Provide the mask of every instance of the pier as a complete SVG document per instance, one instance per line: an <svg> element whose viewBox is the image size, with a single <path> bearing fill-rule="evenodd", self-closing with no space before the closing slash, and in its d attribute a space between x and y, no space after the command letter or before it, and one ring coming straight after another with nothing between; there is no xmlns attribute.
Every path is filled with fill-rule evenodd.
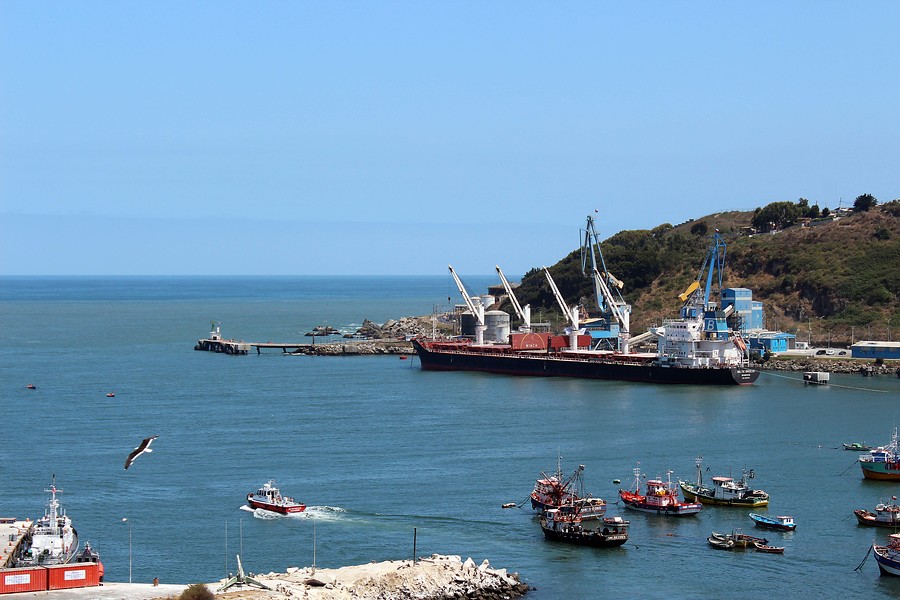
<svg viewBox="0 0 900 600"><path fill-rule="evenodd" d="M350 339L316 344L315 342L247 342L243 340L225 339L221 336L220 326L214 324L208 338L200 339L194 347L195 351L206 351L234 355L247 355L255 349L257 354L262 354L263 349L279 349L285 354L295 354L324 356L380 354L414 354L413 346L407 339L390 339L370 340Z"/></svg>
<svg viewBox="0 0 900 600"><path fill-rule="evenodd" d="M22 521L12 518L0 518L0 539L3 543L0 547L0 568L5 568L9 566L11 559L17 555L26 536L31 530L33 523L31 520Z"/></svg>

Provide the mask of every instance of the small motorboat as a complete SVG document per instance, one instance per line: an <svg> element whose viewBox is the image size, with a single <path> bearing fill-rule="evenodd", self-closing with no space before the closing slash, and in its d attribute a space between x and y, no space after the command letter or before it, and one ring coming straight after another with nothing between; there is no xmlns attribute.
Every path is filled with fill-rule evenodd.
<svg viewBox="0 0 900 600"><path fill-rule="evenodd" d="M772 517L755 513L749 513L749 515L756 525L760 527L784 531L793 531L796 529L796 525L792 516L778 516Z"/></svg>
<svg viewBox="0 0 900 600"><path fill-rule="evenodd" d="M398 358L401 360L407 360L407 356L403 355L402 355Z"/></svg>
<svg viewBox="0 0 900 600"><path fill-rule="evenodd" d="M36 387L34 384L30 384L30 383L26 385L26 388L32 390L36 389Z"/></svg>
<svg viewBox="0 0 900 600"><path fill-rule="evenodd" d="M500 506L504 509L514 508L518 505L514 502L508 502L510 503L505 503Z"/></svg>
<svg viewBox="0 0 900 600"><path fill-rule="evenodd" d="M854 451L863 452L872 450L873 446L869 446L864 443L852 442L854 443L842 443L843 450L848 451Z"/></svg>
<svg viewBox="0 0 900 600"><path fill-rule="evenodd" d="M769 553L774 554L783 554L785 549L784 547L771 546L766 544L756 543L755 546L757 552Z"/></svg>
<svg viewBox="0 0 900 600"><path fill-rule="evenodd" d="M745 549L757 544L768 545L768 539L748 535L743 533L737 529L728 534L723 534L712 532L708 539L715 539L721 541L731 541L732 543L728 548Z"/></svg>
<svg viewBox="0 0 900 600"><path fill-rule="evenodd" d="M115 392L108 392L106 395L106 397L113 398L111 397L115 397Z"/></svg>
<svg viewBox="0 0 900 600"><path fill-rule="evenodd" d="M306 505L295 501L292 497L283 496L280 492L279 488L275 487L275 480L269 480L256 491L247 494L247 500L249 505L255 509L261 509L282 514L288 514L302 512L306 509Z"/></svg>

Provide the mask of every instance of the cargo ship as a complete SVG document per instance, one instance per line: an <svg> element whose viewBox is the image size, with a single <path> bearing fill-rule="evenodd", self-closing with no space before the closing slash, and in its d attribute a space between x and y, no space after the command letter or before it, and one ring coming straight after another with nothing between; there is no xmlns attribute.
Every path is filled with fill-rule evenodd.
<svg viewBox="0 0 900 600"><path fill-rule="evenodd" d="M518 332L496 331L487 332L484 306L479 297L470 296L451 265L450 271L475 323L474 337L440 338L419 337L411 340L423 370L448 371L474 371L510 375L551 376L672 384L748 385L757 381L760 372L751 366L746 344L730 327L727 320L734 306L721 310L713 297L713 275L717 272L720 291L725 248L724 242L716 231L707 257L698 277L679 298L683 303L679 317L634 338L629 334L631 309L616 292L623 284L607 271L601 253L599 262L592 257L590 268L605 329L598 331L580 320L580 308L567 306L548 269L543 269L562 312L570 319L565 335L532 332L528 307L522 308L498 266L497 270L512 304L523 323ZM656 341L657 352L632 352L631 345L643 340ZM583 258L583 270L588 270Z"/></svg>

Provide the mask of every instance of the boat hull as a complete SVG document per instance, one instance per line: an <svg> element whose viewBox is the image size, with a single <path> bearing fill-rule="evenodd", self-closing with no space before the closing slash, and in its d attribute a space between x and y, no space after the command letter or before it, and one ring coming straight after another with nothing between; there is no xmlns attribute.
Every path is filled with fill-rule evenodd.
<svg viewBox="0 0 900 600"><path fill-rule="evenodd" d="M860 465L863 473L864 478L873 480L892 481L900 481L900 465L895 463L877 462L864 462L860 461ZM894 466L895 464L898 468L890 468L889 465Z"/></svg>
<svg viewBox="0 0 900 600"><path fill-rule="evenodd" d="M768 498L754 497L748 497L737 499L720 499L697 491L687 486L682 482L680 485L682 493L686 500L695 501L708 505L742 507L755 507L766 506L770 503Z"/></svg>
<svg viewBox="0 0 900 600"><path fill-rule="evenodd" d="M879 546L874 546L874 556L882 575L884 575L900 577L900 555L890 552L887 547Z"/></svg>
<svg viewBox="0 0 900 600"><path fill-rule="evenodd" d="M648 513L666 516L686 516L698 514L702 508L702 504L686 502L671 503L664 506L660 506L649 504L641 499L644 497L625 491L620 491L620 498L626 508Z"/></svg>
<svg viewBox="0 0 900 600"><path fill-rule="evenodd" d="M900 528L900 519L893 521L879 520L876 513L861 509L853 511L860 525L879 527L892 528Z"/></svg>
<svg viewBox="0 0 900 600"><path fill-rule="evenodd" d="M601 532L580 532L574 533L556 530L542 526L542 530L545 538L552 541L563 542L572 544L596 547L614 547L621 546L627 541L628 537L626 533L609 534L605 535Z"/></svg>
<svg viewBox="0 0 900 600"><path fill-rule="evenodd" d="M288 514L299 513L305 511L306 506L302 504L282 505L261 502L252 499L248 500L249 507L250 506L255 509L260 509L281 514Z"/></svg>
<svg viewBox="0 0 900 600"><path fill-rule="evenodd" d="M630 362L592 357L579 357L562 354L551 355L512 351L471 351L462 346L451 349L436 348L414 339L412 343L418 355L423 370L444 371L466 371L525 376L566 377L668 384L747 385L753 384L759 376L759 370L743 367L700 368L678 367L666 367L647 361Z"/></svg>
<svg viewBox="0 0 900 600"><path fill-rule="evenodd" d="M796 524L787 525L777 521L767 520L761 516L751 514L750 518L754 521L755 525L761 528L782 531L794 531L796 528Z"/></svg>

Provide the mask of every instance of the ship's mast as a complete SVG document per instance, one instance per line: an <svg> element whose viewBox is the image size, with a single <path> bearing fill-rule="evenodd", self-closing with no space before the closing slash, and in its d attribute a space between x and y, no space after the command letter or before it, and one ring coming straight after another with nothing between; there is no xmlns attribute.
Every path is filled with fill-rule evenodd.
<svg viewBox="0 0 900 600"><path fill-rule="evenodd" d="M62 492L63 490L55 488L55 473L52 478L50 489L46 489L43 491L51 493L51 498L48 504L49 508L48 515L50 522L50 533L54 535L58 533L58 527L57 523L59 503L56 497L56 492Z"/></svg>

